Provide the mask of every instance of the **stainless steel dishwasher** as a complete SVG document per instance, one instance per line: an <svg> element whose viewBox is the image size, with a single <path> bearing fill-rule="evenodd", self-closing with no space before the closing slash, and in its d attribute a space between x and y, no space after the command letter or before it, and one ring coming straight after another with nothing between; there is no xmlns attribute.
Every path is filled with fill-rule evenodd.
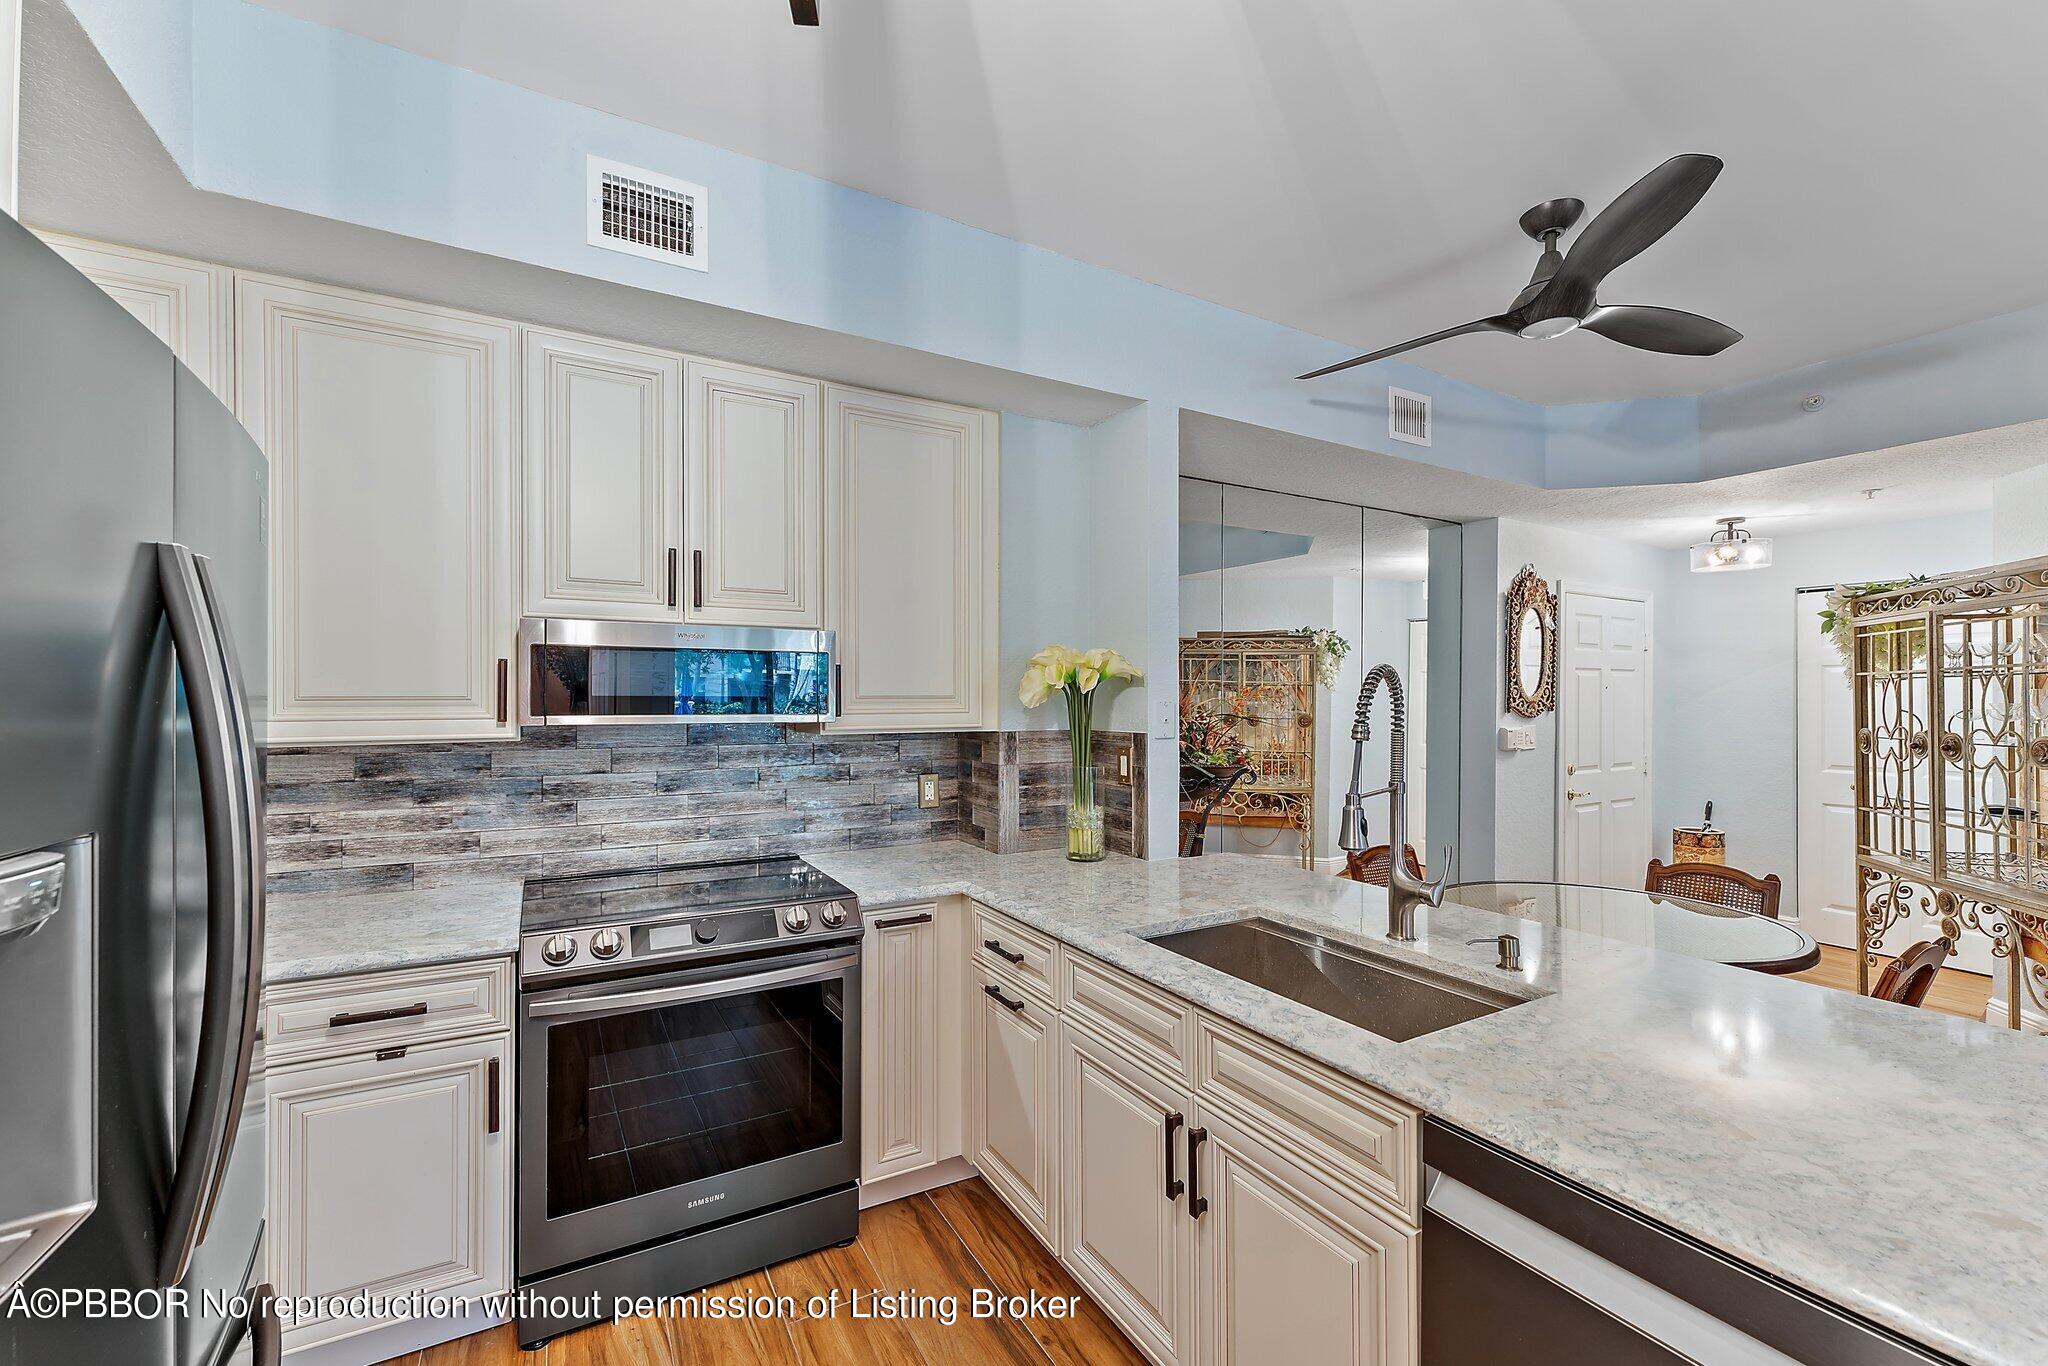
<svg viewBox="0 0 2048 1366"><path fill-rule="evenodd" d="M1424 1119L1425 1188L1421 1245L1421 1360L1424 1366L1587 1366L1667 1366L1777 1366L1789 1362L1850 1366L1906 1366L1950 1361L1627 1210L1446 1124Z"/></svg>

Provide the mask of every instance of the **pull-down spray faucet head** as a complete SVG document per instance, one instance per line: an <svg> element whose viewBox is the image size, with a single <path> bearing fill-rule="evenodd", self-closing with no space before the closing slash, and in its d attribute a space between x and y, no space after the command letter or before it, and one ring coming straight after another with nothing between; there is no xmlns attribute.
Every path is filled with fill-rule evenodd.
<svg viewBox="0 0 2048 1366"><path fill-rule="evenodd" d="M1354 748L1352 771L1340 819L1339 846L1348 853L1360 853L1369 847L1369 835L1361 800L1369 794L1361 793L1363 747L1370 734L1370 710L1377 691L1383 681L1386 687L1390 711L1389 747L1390 766L1388 792L1405 785L1405 694L1398 674L1391 665L1381 663L1368 672L1362 683L1351 732ZM1398 807L1401 799L1396 795L1394 805Z"/></svg>

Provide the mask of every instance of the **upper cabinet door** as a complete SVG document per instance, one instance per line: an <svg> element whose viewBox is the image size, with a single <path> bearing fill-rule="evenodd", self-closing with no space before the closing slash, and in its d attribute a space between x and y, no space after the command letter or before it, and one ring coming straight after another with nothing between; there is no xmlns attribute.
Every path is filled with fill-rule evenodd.
<svg viewBox="0 0 2048 1366"><path fill-rule="evenodd" d="M829 385L826 390L827 564L841 675L841 728L866 730L973 729L994 724L997 641L997 433L993 413Z"/></svg>
<svg viewBox="0 0 2048 1366"><path fill-rule="evenodd" d="M231 273L220 266L47 232L42 238L167 345L178 358L224 402L233 405L233 306Z"/></svg>
<svg viewBox="0 0 2048 1366"><path fill-rule="evenodd" d="M272 743L502 737L515 733L508 686L515 624L511 551L516 330L510 324L441 309L317 286L248 276L239 277L238 390L242 419L268 454L272 469Z"/></svg>
<svg viewBox="0 0 2048 1366"><path fill-rule="evenodd" d="M524 604L528 615L674 620L679 603L680 455L683 362L677 355L550 331L524 331Z"/></svg>
<svg viewBox="0 0 2048 1366"><path fill-rule="evenodd" d="M683 616L691 623L808 627L824 625L823 476L818 427L819 385L813 381L692 358L688 363L688 433L685 445L687 533Z"/></svg>

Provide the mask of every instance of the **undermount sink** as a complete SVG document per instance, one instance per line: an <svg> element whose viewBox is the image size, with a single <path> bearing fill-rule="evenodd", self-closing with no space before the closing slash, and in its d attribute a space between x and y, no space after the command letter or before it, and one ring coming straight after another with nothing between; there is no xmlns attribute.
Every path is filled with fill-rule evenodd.
<svg viewBox="0 0 2048 1366"><path fill-rule="evenodd" d="M1151 937L1149 942L1392 1041L1405 1041L1525 1003L1523 998L1372 954L1365 950L1267 920L1254 918Z"/></svg>

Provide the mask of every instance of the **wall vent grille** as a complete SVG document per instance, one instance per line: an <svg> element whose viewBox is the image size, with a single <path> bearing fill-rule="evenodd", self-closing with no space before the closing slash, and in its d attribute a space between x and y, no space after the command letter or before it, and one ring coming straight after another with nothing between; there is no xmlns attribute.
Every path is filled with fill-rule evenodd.
<svg viewBox="0 0 2048 1366"><path fill-rule="evenodd" d="M1389 434L1391 439L1429 447L1432 443L1433 427L1430 396L1389 386L1388 392Z"/></svg>
<svg viewBox="0 0 2048 1366"><path fill-rule="evenodd" d="M708 268L705 239L706 192L703 187L593 156L587 159L588 240L591 245L701 270Z"/></svg>

